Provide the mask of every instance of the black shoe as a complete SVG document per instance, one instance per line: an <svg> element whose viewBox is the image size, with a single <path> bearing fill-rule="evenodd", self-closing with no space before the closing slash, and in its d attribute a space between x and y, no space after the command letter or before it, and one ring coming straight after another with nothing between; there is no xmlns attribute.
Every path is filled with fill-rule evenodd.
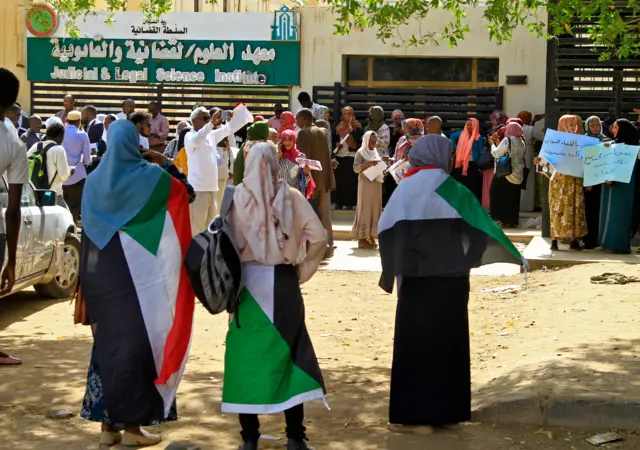
<svg viewBox="0 0 640 450"><path fill-rule="evenodd" d="M559 250L558 245L558 241L556 240L552 240L551 247L549 248L553 251L557 251Z"/></svg>
<svg viewBox="0 0 640 450"><path fill-rule="evenodd" d="M286 449L289 450L314 450L314 448L308 445L306 441L298 442L299 441L289 440L288 441Z"/></svg>
<svg viewBox="0 0 640 450"><path fill-rule="evenodd" d="M244 442L239 446L238 450L257 450L258 448L258 444L253 442Z"/></svg>
<svg viewBox="0 0 640 450"><path fill-rule="evenodd" d="M571 250L581 251L583 250L583 246L579 241L575 241L575 240L571 242L570 247Z"/></svg>

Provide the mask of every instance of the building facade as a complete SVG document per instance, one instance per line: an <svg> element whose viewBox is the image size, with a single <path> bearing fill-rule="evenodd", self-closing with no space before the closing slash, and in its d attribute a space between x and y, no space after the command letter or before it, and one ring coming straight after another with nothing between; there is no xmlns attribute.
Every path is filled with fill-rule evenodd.
<svg viewBox="0 0 640 450"><path fill-rule="evenodd" d="M316 6L297 8L300 52L298 57L292 57L290 66L279 66L282 71L297 72L299 76L279 83L279 95L286 89L291 99L291 110L298 107L295 99L301 90L312 92L314 86L330 86L337 82L350 87L392 88L407 89L441 88L465 90L503 86L503 107L509 115L515 115L521 110L528 110L534 113L544 113L547 41L531 36L526 29L516 30L512 41L499 46L490 40L482 16L481 7L468 11L470 34L453 49L446 44L417 47L395 46L393 42L384 43L377 39L374 30L353 30L349 36L337 36L333 34L334 17L329 8ZM42 60L42 47L37 52L33 46L27 51L27 32L25 26L25 15L32 3L27 0L5 0L0 3L1 24L4 30L4 38L0 44L0 65L14 71L19 77L23 85L19 99L26 111L30 109L32 90L26 73L34 74L46 70ZM257 13L270 14L282 4L278 1L269 3L262 0L229 0L212 5L201 0L197 8L204 14L211 14L225 8L236 16L239 8L246 16ZM449 19L445 13L435 13L420 23L415 23L402 33L408 35L415 30L439 29ZM196 6L194 0L175 0L174 9L177 13L192 12ZM200 83L197 77L191 85L225 85L225 77L210 80L204 78ZM162 78L143 77L139 84L157 82L177 82L175 77ZM130 0L129 9L139 8L141 0ZM276 75L270 75L264 87L266 91ZM200 34L206 39L206 25ZM507 83L512 79L517 80L517 84Z"/></svg>

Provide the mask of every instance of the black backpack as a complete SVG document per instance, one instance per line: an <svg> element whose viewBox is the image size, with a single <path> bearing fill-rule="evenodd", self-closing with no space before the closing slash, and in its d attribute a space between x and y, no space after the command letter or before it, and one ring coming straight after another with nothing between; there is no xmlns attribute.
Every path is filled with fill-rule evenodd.
<svg viewBox="0 0 640 450"><path fill-rule="evenodd" d="M28 157L29 171L29 177L35 188L36 189L50 189L52 183L49 182L47 167L47 154L48 150L58 144L51 143L45 147L43 142L39 142L37 145L37 151ZM53 181L57 175L57 170L52 179Z"/></svg>
<svg viewBox="0 0 640 450"><path fill-rule="evenodd" d="M184 262L189 279L196 296L211 314L218 314L224 311L235 314L236 322L239 327L239 320L236 313L241 292L244 286L242 263L241 258L234 239L228 227L227 216L232 206L235 186L226 186L219 215L214 219L206 230L194 237L187 251Z"/></svg>

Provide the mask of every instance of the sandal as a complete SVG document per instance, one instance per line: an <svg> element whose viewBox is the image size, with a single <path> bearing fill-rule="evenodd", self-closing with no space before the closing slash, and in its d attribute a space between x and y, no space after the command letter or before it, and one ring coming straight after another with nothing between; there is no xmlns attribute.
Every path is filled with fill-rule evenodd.
<svg viewBox="0 0 640 450"><path fill-rule="evenodd" d="M370 243L368 239L361 239L359 240L358 241L358 248L361 249L373 249L373 247L371 243Z"/></svg>
<svg viewBox="0 0 640 450"><path fill-rule="evenodd" d="M558 242L555 238L553 241L552 239L551 248L550 246L551 251L559 251Z"/></svg>
<svg viewBox="0 0 640 450"><path fill-rule="evenodd" d="M4 365L7 366L21 365L22 363L23 362L19 359L14 357L3 352L0 352L0 366Z"/></svg>

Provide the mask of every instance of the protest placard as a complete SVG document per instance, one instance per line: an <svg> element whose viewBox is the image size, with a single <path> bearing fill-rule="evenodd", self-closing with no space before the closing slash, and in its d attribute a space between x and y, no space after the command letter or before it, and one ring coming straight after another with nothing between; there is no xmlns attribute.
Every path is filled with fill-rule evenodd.
<svg viewBox="0 0 640 450"><path fill-rule="evenodd" d="M630 182L636 160L637 160L640 147L621 144L612 144L608 147L603 144L599 144L594 146L583 147L584 182L584 186L591 186L601 184L607 181L626 183Z"/></svg>
<svg viewBox="0 0 640 450"><path fill-rule="evenodd" d="M400 159L391 166L388 170L389 174L391 174L395 181L399 184L403 177L405 173L409 170L410 166L409 162L404 159Z"/></svg>
<svg viewBox="0 0 640 450"><path fill-rule="evenodd" d="M596 138L548 129L545 134L541 151L539 156L545 159L552 164L558 173L569 175L576 177L583 177L584 173L582 160L584 147L598 145L600 141Z"/></svg>
<svg viewBox="0 0 640 450"><path fill-rule="evenodd" d="M298 163L299 167L303 167L307 166L312 170L318 171L322 171L322 165L320 161L303 158L296 158L296 162Z"/></svg>

